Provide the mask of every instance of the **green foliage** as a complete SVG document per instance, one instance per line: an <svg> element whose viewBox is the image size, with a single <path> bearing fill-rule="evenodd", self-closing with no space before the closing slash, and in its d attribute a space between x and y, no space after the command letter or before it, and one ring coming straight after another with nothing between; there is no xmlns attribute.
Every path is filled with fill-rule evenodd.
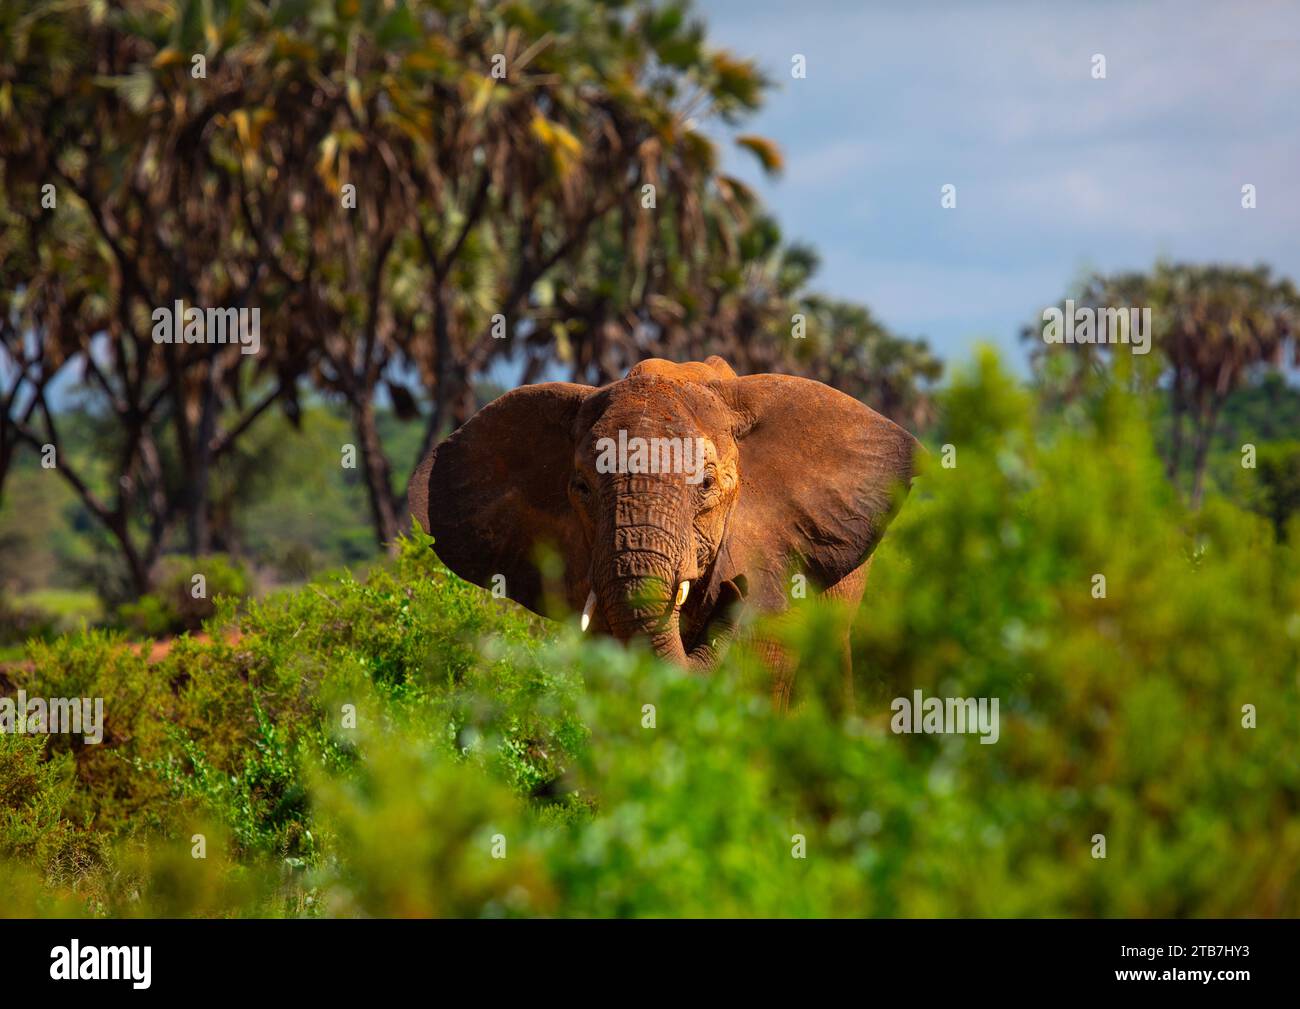
<svg viewBox="0 0 1300 1009"><path fill-rule="evenodd" d="M1258 478L1260 489L1259 509L1273 524L1279 540L1287 540L1289 527L1295 515L1300 514L1300 441L1286 441L1259 446L1259 456L1257 460Z"/></svg>
<svg viewBox="0 0 1300 1009"><path fill-rule="evenodd" d="M38 737L3 732L0 740L0 857L21 859L39 864L47 864L64 845L69 827L60 815L71 791L69 779L70 761L65 754L60 760L44 761L43 741Z"/></svg>
<svg viewBox="0 0 1300 1009"><path fill-rule="evenodd" d="M30 638L43 638L52 635L53 625L47 614L32 607L17 604L7 596L0 594L0 644L9 645L23 642Z"/></svg>
<svg viewBox="0 0 1300 1009"><path fill-rule="evenodd" d="M20 594L42 588L75 584L67 579L90 554L89 546L74 526L75 496L51 471L40 468L34 454L20 456L22 463L7 477L0 503L0 589Z"/></svg>
<svg viewBox="0 0 1300 1009"><path fill-rule="evenodd" d="M958 381L962 423L988 447L960 455L955 470L934 467L887 542L888 556L906 558L906 564L881 565L868 599L888 599L883 615L872 613L862 645L867 672L885 696L915 688L964 696L1002 696L1007 713L1001 742L953 768L952 787L990 812L981 819L996 842L971 878L971 912L995 904L1004 914L1296 914L1297 879L1279 867L1295 861L1300 836L1291 821L1300 775L1290 730L1297 718L1296 666L1300 650L1300 568L1295 550L1277 547L1263 521L1216 499L1198 517L1182 512L1164 480L1138 403L1111 391L1075 431L1027 410L1006 412L987 375ZM1095 831L1109 838L1108 859L1091 860L1086 840ZM1244 704L1258 708L1259 728L1242 727ZM1093 598L1095 574L1106 576L1106 598Z"/></svg>
<svg viewBox="0 0 1300 1009"><path fill-rule="evenodd" d="M278 415L255 427L213 470L213 494L217 541L225 543L241 565L256 568L259 583L300 583L332 569L369 562L376 556L374 533L368 520L366 490L358 471L339 466L339 446L350 441L348 425L339 412L319 404L303 405L299 427ZM51 472L40 468L35 454L21 454L0 501L0 594L8 592L0 609L0 642L71 632L85 619L93 625L114 614L129 591L119 562L71 491ZM65 451L80 468L89 465L110 433L109 422L66 413ZM378 413L379 430L389 454L407 463L415 458L421 433L416 424L403 423L388 410ZM156 597L128 624L142 633L160 635L185 626L173 606Z"/></svg>
<svg viewBox="0 0 1300 1009"><path fill-rule="evenodd" d="M1066 347L1041 341L1043 330L1037 322L1022 330L1022 337L1032 342L1031 356L1039 382L1050 394L1070 401L1099 379L1104 386L1115 379L1134 389L1166 391L1168 403L1161 449L1174 482L1190 473L1190 499L1194 508L1203 500L1212 447L1224 421L1249 421L1260 433L1295 430L1286 426L1286 415L1295 416L1296 400L1277 370L1288 362L1300 365L1300 344L1294 339L1300 319L1300 295L1290 278L1275 276L1267 263L1245 268L1230 264L1173 263L1161 260L1150 271L1088 276L1073 296L1078 303L1097 311L1132 307L1151 312L1150 352L1132 353L1122 332L1102 334L1099 314L1096 341ZM1263 373L1258 393L1229 406L1232 392ZM1284 407L1260 417L1262 403Z"/></svg>
<svg viewBox="0 0 1300 1009"><path fill-rule="evenodd" d="M66 589L42 589L9 597L0 589L0 660L7 658L7 650L33 639L50 640L57 636L98 624L103 619L103 606L95 592Z"/></svg>
<svg viewBox="0 0 1300 1009"><path fill-rule="evenodd" d="M773 711L764 668L740 646L713 677L692 676L613 642L582 637L570 621L550 625L449 575L417 531L394 564L236 607L229 599L207 624L211 643L184 638L152 668L118 636L92 632L37 646L11 677L30 694L104 696L106 744L4 739L7 866L0 883L12 913L427 916L1300 915L1300 763L1293 736L1300 713L1300 555L1259 516L1213 496L1200 513L1188 513L1164 478L1144 403L1112 389L1058 417L1045 413L986 355L957 376L942 405L938 442L956 445L956 468L943 468L937 451L877 554L863 609L852 623L857 702L844 706L837 644L847 616L807 601L765 630L801 656L793 712ZM998 699L998 742L971 735L894 734L892 700L923 695ZM189 847L202 834L209 857L195 861ZM1096 834L1106 835L1106 858L1093 858Z"/></svg>
<svg viewBox="0 0 1300 1009"><path fill-rule="evenodd" d="M374 531L367 520L368 508L366 490L359 470L340 467L340 446L354 440L346 421L337 411L321 406L305 406L297 427L281 416L270 419L250 433L219 470L215 492L218 513L229 518L228 537L272 579L281 582L302 582L329 569L371 561L376 551ZM403 467L413 465L422 431L385 411L379 414L379 427L388 453Z"/></svg>
<svg viewBox="0 0 1300 1009"><path fill-rule="evenodd" d="M215 611L215 599L220 596L243 597L249 592L249 579L241 564L222 554L210 554L200 558L178 555L166 556L160 563L160 570L156 580L157 590L118 608L119 623L139 635L157 636L198 630Z"/></svg>

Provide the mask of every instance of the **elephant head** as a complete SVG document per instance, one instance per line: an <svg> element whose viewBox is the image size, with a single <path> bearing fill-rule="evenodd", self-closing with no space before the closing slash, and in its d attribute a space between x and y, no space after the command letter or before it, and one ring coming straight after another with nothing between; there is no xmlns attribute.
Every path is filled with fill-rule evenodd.
<svg viewBox="0 0 1300 1009"><path fill-rule="evenodd" d="M702 363L640 362L623 380L598 388L562 382L523 386L490 403L432 451L412 478L408 494L411 513L435 539L434 550L453 572L483 587L504 582L506 594L534 611L543 612L543 583L537 547L547 543L565 562L561 594L590 628L623 639L645 635L657 654L692 667L709 667L733 624L732 609L740 599L770 612L785 609L794 570L819 587L831 586L864 563L874 550L911 480L916 440L900 427L845 394L812 380L780 375L737 376L720 357Z"/></svg>

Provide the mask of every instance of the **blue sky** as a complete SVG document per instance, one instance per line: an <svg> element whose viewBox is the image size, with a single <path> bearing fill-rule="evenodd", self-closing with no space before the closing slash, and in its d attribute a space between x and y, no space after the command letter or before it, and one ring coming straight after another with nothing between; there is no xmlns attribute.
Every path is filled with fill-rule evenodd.
<svg viewBox="0 0 1300 1009"><path fill-rule="evenodd" d="M755 59L776 84L762 111L741 127L779 142L787 161L783 177L766 181L746 152L727 153L727 169L755 185L790 239L808 241L822 254L817 290L866 303L895 332L926 337L946 360L961 360L981 340L993 342L1023 368L1019 331L1087 271L1146 268L1158 258L1267 264L1300 282L1300 3L1063 3L921 2L877 4L759 0L696 0L712 44ZM957 209L940 208L940 188L949 182L957 187ZM1241 186L1257 186L1257 210L1241 209ZM807 78L791 79L791 57L806 57ZM1094 53L1106 56L1106 80L1092 79Z"/></svg>

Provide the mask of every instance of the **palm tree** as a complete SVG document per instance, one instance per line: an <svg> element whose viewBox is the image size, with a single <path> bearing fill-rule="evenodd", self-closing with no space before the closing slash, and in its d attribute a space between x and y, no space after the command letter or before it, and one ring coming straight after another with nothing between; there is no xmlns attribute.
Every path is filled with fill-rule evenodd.
<svg viewBox="0 0 1300 1009"><path fill-rule="evenodd" d="M1159 351L1159 369L1146 375L1125 368L1139 387L1154 388L1156 382L1168 385L1170 430L1165 462L1170 480L1179 483L1187 445L1191 448L1190 504L1198 508L1203 498L1208 455L1226 399L1255 370L1282 366L1289 351L1293 362L1300 363L1300 344L1294 339L1300 326L1300 299L1291 280L1274 277L1264 264L1251 269L1222 265L1158 263L1151 272L1093 276L1082 286L1077 303L1093 307L1150 307L1153 317L1153 348ZM1070 358L1064 379L1057 373L1058 393L1067 399L1079 394L1086 385L1088 372L1113 365L1129 353L1128 346L1099 344L1036 348L1034 355L1039 376L1047 376L1056 360ZM1037 326L1025 329L1025 337L1037 340Z"/></svg>
<svg viewBox="0 0 1300 1009"><path fill-rule="evenodd" d="M1300 364L1300 347L1293 339L1300 325L1300 298L1290 280L1273 278L1267 265L1250 270L1217 266L1164 266L1157 268L1153 290L1157 300L1152 311L1170 316L1167 354L1174 369L1176 394L1183 402L1193 430L1191 506L1198 508L1202 500L1208 453L1225 401L1250 371L1261 366L1279 367L1290 349L1293 361Z"/></svg>

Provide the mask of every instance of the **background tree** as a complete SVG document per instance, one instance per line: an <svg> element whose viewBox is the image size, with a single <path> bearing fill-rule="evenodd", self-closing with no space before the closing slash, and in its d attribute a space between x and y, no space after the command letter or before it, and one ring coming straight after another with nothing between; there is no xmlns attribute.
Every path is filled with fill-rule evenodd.
<svg viewBox="0 0 1300 1009"><path fill-rule="evenodd" d="M330 21L291 21L279 30L295 43L255 54L249 65L273 67L266 79L311 89L311 99L286 102L295 131L313 123L315 178L297 177L306 241L272 248L268 258L318 335L311 371L320 387L343 400L352 416L378 540L387 544L401 529L401 487L393 488L393 472L411 471L436 437L465 420L476 405L473 390L493 365L527 340L540 368L567 354L556 327L532 320L553 287L549 274L583 255L595 227L616 226L642 262L655 232L670 229L680 245L692 243L698 223L696 190L707 185L716 160L712 146L687 119L734 115L757 104L761 80L749 65L704 49L702 29L675 7L626 14L615 5L551 4L525 17L512 5L484 8L469 4L425 10L422 18L359 9ZM380 387L407 418L419 411L412 378L431 392L420 453L393 466L378 435L375 412ZM264 142L283 117L275 104L264 100L256 114L256 137ZM345 185L353 202L340 206Z"/></svg>
<svg viewBox="0 0 1300 1009"><path fill-rule="evenodd" d="M1274 277L1266 265L1250 268L1160 262L1150 272L1091 276L1082 286L1075 304L1090 307L1150 307L1152 316L1153 366L1133 368L1129 346L1114 344L1041 346L1041 327L1036 324L1025 329L1021 336L1039 344L1031 354L1039 376L1055 389L1059 399L1074 399L1086 386L1089 373L1112 369L1118 360L1125 362L1123 372L1139 388L1167 388L1169 433L1163 452L1169 479L1180 483L1184 468L1190 466L1190 502L1198 508L1203 498L1209 451L1228 397L1254 372L1281 367L1287 360L1300 365L1300 346L1294 338L1300 327L1300 297L1290 279Z"/></svg>
<svg viewBox="0 0 1300 1009"><path fill-rule="evenodd" d="M257 201L251 200L241 162L225 145L230 135L251 129L241 110L266 98L236 62L213 59L198 78L180 54L217 47L210 27L190 14L171 22L149 9L70 9L39 6L6 26L4 75L14 100L3 113L0 147L13 244L32 247L31 274L12 278L6 290L42 294L11 302L10 325L45 346L64 341L59 357L75 353L88 394L118 421L112 473L101 491L60 452L57 471L76 488L89 512L115 536L136 589L142 591L176 521L183 522L191 553L211 550L207 492L213 466L264 412L292 387L299 356L284 315L285 291L267 272L266 241L253 240L254 226L282 233L292 201L286 177L268 170ZM154 341L154 313L178 300L188 307L259 308L265 337L261 353L247 356L238 345ZM60 445L56 418L46 402L37 413L42 426L33 430L30 415L12 428L28 443ZM261 202L265 216L253 222L246 215L251 202ZM67 298L58 291L93 291L93 297ZM56 205L42 204L41 193L54 192Z"/></svg>
<svg viewBox="0 0 1300 1009"><path fill-rule="evenodd" d="M238 537L232 481L247 473L246 441L277 408L296 424L313 395L346 412L377 543L390 544L403 529L403 483L430 445L478 407L485 389L515 368L526 382L568 371L581 381L606 382L646 356L728 355L740 370L824 374L879 407L920 417L883 329L844 311L821 337L804 344L791 334L816 262L809 250L787 245L753 193L723 170L709 126L735 127L761 103L766 83L752 64L706 45L703 27L683 4L406 2L309 5L193 0L162 8L145 0L80 7L40 1L0 11L0 179L3 183L0 348L0 491L20 447L63 446L63 413L74 400L96 421L97 457L60 451L58 473L115 545L133 592L147 592L161 554L183 547L194 556L229 547ZM245 356L238 346L154 341L154 313L179 301L186 307L260 311L260 353ZM772 174L781 171L781 154L768 139L742 133L735 141ZM415 442L385 432L388 414L421 430ZM854 367L888 369L868 382Z"/></svg>
<svg viewBox="0 0 1300 1009"><path fill-rule="evenodd" d="M807 343L797 345L793 352L800 369L859 399L899 423L914 430L928 430L935 418L933 388L943 372L943 364L924 341L906 339L893 334L863 305L811 296L802 304L808 320Z"/></svg>

